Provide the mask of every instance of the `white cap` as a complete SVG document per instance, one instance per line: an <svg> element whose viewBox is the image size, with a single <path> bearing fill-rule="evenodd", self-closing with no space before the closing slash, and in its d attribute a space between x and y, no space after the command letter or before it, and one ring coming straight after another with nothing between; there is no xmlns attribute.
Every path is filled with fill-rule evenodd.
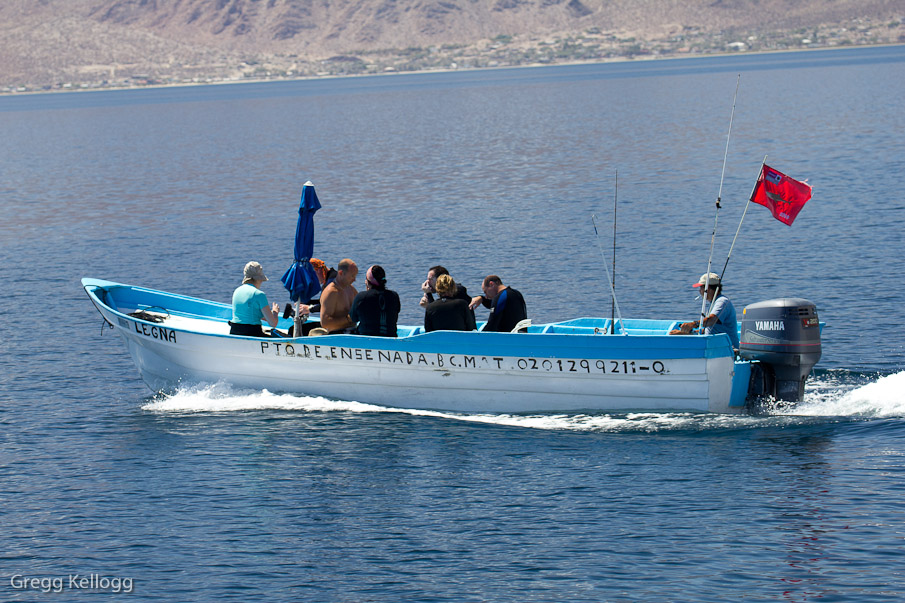
<svg viewBox="0 0 905 603"><path fill-rule="evenodd" d="M717 286L721 285L721 280L719 276L715 273L706 274L702 275L697 283L692 286L695 287L703 287L706 283L710 286Z"/></svg>

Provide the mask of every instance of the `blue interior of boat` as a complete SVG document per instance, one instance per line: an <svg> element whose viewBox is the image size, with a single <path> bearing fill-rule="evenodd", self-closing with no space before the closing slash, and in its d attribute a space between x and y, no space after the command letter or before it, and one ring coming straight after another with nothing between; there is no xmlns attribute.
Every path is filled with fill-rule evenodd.
<svg viewBox="0 0 905 603"><path fill-rule="evenodd" d="M598 358L603 353L609 358L639 358L669 356L674 358L719 357L733 354L728 337L668 337L668 331L678 325L680 321L639 319L629 319L617 322L614 336L609 334L611 318L583 317L554 323L533 325L515 339L508 333L479 333L481 349L497 355L525 355L526 343L540 355L547 346L557 347L563 345L542 335L577 335L568 345L576 357ZM232 318L231 304L206 300L140 287L93 279L83 279L85 290L99 302L124 315L140 310L167 316L219 323L219 329L188 328L216 336L229 336L223 326ZM444 331L424 333L422 326L398 326L398 338L374 338L357 335L331 335L329 345L354 347L362 345L362 339L369 339L368 347L386 349L402 349L414 352L435 350L440 346L448 353L474 353L475 333ZM280 319L279 328L285 332L292 324L292 319ZM598 336L608 338L609 342L605 349L599 346ZM176 330L186 330L181 326L167 325ZM328 342L312 341L313 345L323 345ZM141 321L142 317L129 317Z"/></svg>
<svg viewBox="0 0 905 603"><path fill-rule="evenodd" d="M176 316L222 322L228 322L232 316L232 307L227 304L143 288L102 281L94 281L92 289L101 301L115 310L126 309L130 311L139 310L169 314ZM556 334L609 335L613 321L609 318L582 317L554 323L534 325L527 327L527 333ZM632 335L663 335L678 327L680 321L640 319L627 319L620 322L617 318L614 333L618 335L625 333ZM416 336L424 333L423 327L401 325L396 328L400 338ZM287 328L293 324L292 319L280 319L279 328ZM479 330L486 323L478 322Z"/></svg>

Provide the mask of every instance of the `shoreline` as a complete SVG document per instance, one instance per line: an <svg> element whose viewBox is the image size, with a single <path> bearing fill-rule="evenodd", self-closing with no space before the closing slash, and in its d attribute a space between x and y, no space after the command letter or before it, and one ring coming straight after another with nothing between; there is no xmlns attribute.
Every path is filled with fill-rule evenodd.
<svg viewBox="0 0 905 603"><path fill-rule="evenodd" d="M188 81L120 86L115 85L90 87L86 86L37 90L22 90L0 91L0 98L60 94L103 92L134 90L199 87L206 86L234 85L358 78L413 75L441 73L491 71L584 65L637 62L674 61L707 58L719 58L731 56L760 56L782 54L852 50L874 48L905 47L903 43L886 43L882 44L864 44L750 51L736 51L705 53L685 53L681 54L625 56L595 60L581 60L550 63L534 63L454 68L435 68L412 70L394 70L372 73L356 73L315 75L225 79L210 81Z"/></svg>

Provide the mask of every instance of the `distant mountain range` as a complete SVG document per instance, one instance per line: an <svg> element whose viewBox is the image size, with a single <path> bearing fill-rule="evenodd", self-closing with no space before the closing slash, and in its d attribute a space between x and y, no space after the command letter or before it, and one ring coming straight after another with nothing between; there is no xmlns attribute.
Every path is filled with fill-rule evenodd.
<svg viewBox="0 0 905 603"><path fill-rule="evenodd" d="M905 42L905 4L898 0L117 0L1 0L0 11L0 91L132 85L425 69L478 67L667 55Z"/></svg>

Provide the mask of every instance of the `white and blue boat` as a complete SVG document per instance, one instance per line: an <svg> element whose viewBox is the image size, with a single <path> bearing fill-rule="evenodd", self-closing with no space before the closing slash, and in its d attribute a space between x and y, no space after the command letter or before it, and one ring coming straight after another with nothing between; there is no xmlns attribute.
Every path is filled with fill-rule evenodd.
<svg viewBox="0 0 905 603"><path fill-rule="evenodd" d="M87 278L81 284L107 324L123 338L142 379L154 392L168 392L192 384L224 382L239 387L312 395L411 409L496 413L584 411L693 411L723 413L745 412L751 400L765 396L800 401L808 374L820 355L820 329L814 304L797 298L773 300L746 307L740 326L742 358L737 356L726 334L670 336L680 321L635 319L611 321L607 318L584 318L531 326L512 333L434 331L425 334L420 326L399 326L397 339L346 334L285 338L230 336L231 305L135 286ZM288 329L293 320L284 317L277 329Z"/></svg>

